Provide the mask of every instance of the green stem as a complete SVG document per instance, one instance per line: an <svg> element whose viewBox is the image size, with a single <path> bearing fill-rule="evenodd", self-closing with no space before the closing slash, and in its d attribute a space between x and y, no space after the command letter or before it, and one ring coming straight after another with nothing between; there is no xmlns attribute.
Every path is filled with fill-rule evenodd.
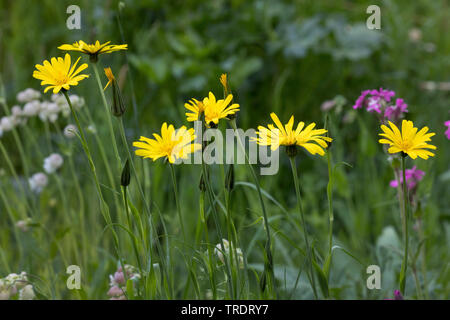
<svg viewBox="0 0 450 320"><path fill-rule="evenodd" d="M273 260L273 256L271 250L271 238L269 225L267 212L266 211L258 178L255 173L252 166L249 161L248 156L242 143L239 133L237 129L236 121L237 120L233 119L229 121L231 125L235 132L236 137L238 141L238 145L240 146L241 150L245 156L246 164L250 171L254 181L257 191L264 219L264 224L267 238L266 253L268 260L268 265L269 271L265 270L267 275L269 278L271 283L276 291L275 282Z"/></svg>
<svg viewBox="0 0 450 320"><path fill-rule="evenodd" d="M306 245L307 252L307 256L309 267L311 284L313 291L314 295L317 300L317 292L315 284L315 279L313 271L312 261L311 254L311 248L309 244L305 219L303 210L301 197L299 184L298 175L295 162L295 157L289 157L292 170L297 199L297 203L300 215L302 226L303 224L303 232Z"/></svg>
<svg viewBox="0 0 450 320"><path fill-rule="evenodd" d="M200 195L199 203L200 209L200 219L204 226L205 237L205 241L207 246L208 257L209 267L209 276L212 289L213 299L214 300L218 299L217 298L217 291L215 281L215 275L213 261L213 256L209 239L209 233L207 223L207 221L204 208L205 208L204 202L205 192L201 190Z"/></svg>
<svg viewBox="0 0 450 320"><path fill-rule="evenodd" d="M405 242L404 247L405 250L401 268L400 277L400 290L404 296L406 294L405 289L406 275L408 260L408 246L409 242L408 235L408 219L409 219L408 215L409 199L407 190L406 171L405 162L406 154L402 154L402 159L403 189L403 210L405 214L404 219L405 223L404 242Z"/></svg>
<svg viewBox="0 0 450 320"><path fill-rule="evenodd" d="M109 213L109 209L107 204L104 199L100 185L97 175L96 170L87 142L85 138L84 130L82 128L77 115L72 105L68 95L64 89L63 93L67 101L70 108L79 132L79 136L81 140L83 149L88 159L89 164L94 180L97 191L100 201L101 207L100 205L101 212L108 226L112 231L116 246L118 247L118 238L116 233L114 229L111 225L112 225L112 221Z"/></svg>
<svg viewBox="0 0 450 320"><path fill-rule="evenodd" d="M215 204L215 198L214 193L211 186L207 172L206 165L203 158L203 152L202 155L202 162L201 160L202 168L202 172L204 179L206 187L209 200L212 210L214 220L219 238L219 242L222 252L225 253L225 249L223 245L223 236ZM231 278L231 274L228 263L227 259L224 259L225 263L225 268L227 273L229 290L232 299L234 299L233 292L234 292Z"/></svg>
<svg viewBox="0 0 450 320"><path fill-rule="evenodd" d="M111 140L111 141L116 159L118 164L118 167L120 167L122 162L121 161L116 142L115 137L113 126L111 118L111 114L105 95L102 85L97 66L97 63L92 63L91 65L92 65L94 70L95 76L101 95L105 111L105 116L107 119L107 124L109 129Z"/></svg>
<svg viewBox="0 0 450 320"><path fill-rule="evenodd" d="M16 127L13 127L12 132L17 147L19 151L24 171L25 176L29 178L29 166L26 160L28 159L24 151L23 145L18 133ZM11 116L11 113L9 108L5 101L0 102L2 103L4 111L7 116Z"/></svg>
<svg viewBox="0 0 450 320"><path fill-rule="evenodd" d="M184 224L181 211L181 207L180 205L178 191L175 173L174 169L173 164L170 163L170 167L173 185L175 198L178 216L179 216L180 224L183 236L184 241L186 242L186 235L184 227Z"/></svg>

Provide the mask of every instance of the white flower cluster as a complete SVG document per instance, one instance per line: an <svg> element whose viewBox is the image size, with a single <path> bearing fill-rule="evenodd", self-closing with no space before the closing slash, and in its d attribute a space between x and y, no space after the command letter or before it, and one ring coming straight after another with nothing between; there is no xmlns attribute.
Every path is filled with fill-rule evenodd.
<svg viewBox="0 0 450 320"><path fill-rule="evenodd" d="M219 259L222 263L225 263L224 257L224 253L227 257L230 253L230 244L228 240L224 239L222 239L223 249L221 243L217 244L214 250L215 253ZM236 248L234 253L233 254L233 260L238 259L240 268L244 268L244 262L242 250L240 248Z"/></svg>
<svg viewBox="0 0 450 320"><path fill-rule="evenodd" d="M65 98L62 94L53 94L50 101L40 101L41 96L40 92L30 88L29 88L17 94L17 101L24 104L23 108L18 105L13 106L11 109L11 115L2 117L0 120L0 138L4 132L10 131L14 128L19 125L25 124L28 119L37 116L43 121L56 122L60 114L61 115L66 118L70 115L70 108ZM76 95L70 95L69 98L74 109L77 110L84 106L85 102L83 98Z"/></svg>
<svg viewBox="0 0 450 320"><path fill-rule="evenodd" d="M37 172L39 173L36 173L28 180L30 188L33 192L38 193L38 194L42 192L42 190L46 187L48 183L48 179L47 175L41 172Z"/></svg>
<svg viewBox="0 0 450 320"><path fill-rule="evenodd" d="M49 174L56 172L63 164L64 161L62 156L60 154L56 153L52 153L51 155L44 159L44 163L43 167L45 171Z"/></svg>
<svg viewBox="0 0 450 320"><path fill-rule="evenodd" d="M43 167L46 173L50 174L54 173L63 165L64 161L63 157L57 153L51 153L48 157L44 159ZM47 186L48 182L48 178L46 174L42 172L38 172L31 176L28 181L31 190L36 193L41 193L43 189Z"/></svg>
<svg viewBox="0 0 450 320"><path fill-rule="evenodd" d="M106 295L111 296L110 300L127 300L125 295L126 291L126 281L124 273L122 267L119 266L118 270L114 274L109 276L110 278L110 288ZM134 284L140 280L141 276L136 270L134 266L126 264L124 267L128 280L132 280Z"/></svg>
<svg viewBox="0 0 450 320"><path fill-rule="evenodd" d="M23 272L18 275L18 274L13 273L4 278L0 278L0 300L18 299L21 300L32 300L35 296L34 290L32 285L28 281L26 272Z"/></svg>

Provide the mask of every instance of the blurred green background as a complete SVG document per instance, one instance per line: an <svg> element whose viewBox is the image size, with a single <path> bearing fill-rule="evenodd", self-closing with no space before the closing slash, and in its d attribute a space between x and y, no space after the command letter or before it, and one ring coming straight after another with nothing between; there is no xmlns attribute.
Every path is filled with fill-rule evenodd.
<svg viewBox="0 0 450 320"><path fill-rule="evenodd" d="M80 40L129 44L128 52L100 56L101 66L110 66L119 78L128 108L125 119L129 142L158 130L164 120L177 125L187 124L183 104L190 98L203 98L210 90L220 97L223 91L217 78L227 72L236 101L242 106L238 116L238 126L245 129L270 122L269 112L276 112L284 123L293 113L297 120L325 125L325 112L320 108L323 102L335 99L338 105L329 112L331 136L335 139L330 149L335 163L345 161L353 167L339 167L334 188L335 240L367 264L381 264L383 270L399 270L399 257L393 258L381 249L396 243L401 238L395 189L388 187L394 175L378 141L379 125L377 119L363 110L353 111L353 103L364 89L390 88L409 105L408 118L420 127L427 125L436 135L432 141L438 147L435 158L413 162L427 174L420 186L419 195L423 211L430 292L434 298L448 298L450 225L449 192L449 142L444 135L444 121L450 119L450 96L448 72L450 68L450 3L444 0L392 1L375 1L381 7L381 30L368 30L366 8L374 1L329 1L323 0L299 1L237 0L122 1L121 10L118 1L50 1L0 0L0 71L8 104L14 106L16 93L30 86L40 91L39 82L31 77L35 63L63 54L56 46ZM299 169L308 221L320 247L326 248L327 213L326 188L328 177L326 159L301 152ZM337 253L331 283L334 298L386 298L396 287L394 271L386 272L381 293L365 290L365 270L347 256ZM261 185L279 202L295 213L295 194L287 158L282 156L280 171L276 176L261 177ZM175 213L166 171L154 169L150 197L163 212ZM179 170L181 190L187 216L196 206L198 171L183 173ZM105 131L101 119L101 99L85 80L72 91L86 99L100 133ZM259 210L256 195L251 192L236 196L241 200L238 214L244 226L253 222L248 211ZM76 3L81 9L81 30L67 30L66 7ZM237 180L250 180L244 168L237 168ZM2 141L14 149L14 139L5 136ZM11 156L20 171L19 154L12 152ZM279 214L279 208L271 205L271 215ZM283 260L286 254L279 253L277 258ZM155 164L153 168L160 168L164 164Z"/></svg>

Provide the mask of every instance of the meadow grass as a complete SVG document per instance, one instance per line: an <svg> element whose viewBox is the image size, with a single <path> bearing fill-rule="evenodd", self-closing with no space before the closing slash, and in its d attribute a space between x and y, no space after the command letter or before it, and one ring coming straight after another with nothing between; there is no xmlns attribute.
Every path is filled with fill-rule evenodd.
<svg viewBox="0 0 450 320"><path fill-rule="evenodd" d="M391 299L395 290L401 290L406 299L449 299L449 191L448 144L443 123L448 119L449 92L439 87L446 79L442 71L449 67L450 38L443 36L449 10L443 1L387 1L382 5L383 23L380 40L364 32L347 35L350 41L339 42L338 30L365 22L365 0L346 5L323 1L287 2L251 1L227 5L220 0L207 4L187 3L176 7L127 1L121 10L116 2L78 1L83 13L83 29L67 31L65 8L70 3L45 1L29 10L27 1L0 1L0 117L11 116L15 105L24 106L15 95L29 86L42 93L41 102L52 99L32 76L35 64L66 54L56 47L79 39L129 45L129 50L100 55L96 64L80 53L69 52L73 59L90 66L83 72L91 76L64 93L69 113L60 112L56 121L33 116L0 136L0 278L25 271L37 299L237 299ZM220 119L218 129L256 128L267 123L270 112L278 113L283 125L293 113L297 119L326 128L333 141L323 155L312 155L299 146L295 159L287 157L281 147L279 173L271 176L259 176L259 165L173 165L162 159L154 161L137 157L132 143L159 130L164 122L193 127L186 119L183 104L193 97L200 100L211 91L221 100L231 93L241 109L232 120ZM409 104L405 117L437 134L431 139L437 154L428 160L403 158L404 167L378 143L381 124L375 115L351 106L363 90L380 87L392 89ZM65 163L53 173L47 173L48 182L40 192L33 191L28 181L36 172L43 172L44 159L54 152L62 155ZM389 186L390 180L406 179L405 170L415 165L425 172L410 203L405 185ZM127 110L120 118L112 115L113 92L102 69L111 66ZM66 269L71 264L81 268L81 290L68 290ZM368 290L366 269L370 264L381 267L381 289ZM322 36L308 38L310 44L293 45L306 36L301 31L307 19ZM73 107L70 102L73 94L85 99L83 107ZM78 126L71 139L64 131L68 123ZM218 79L225 71L229 75L228 89ZM122 291L107 295L116 282L121 282ZM319 108L326 99L335 102L329 110ZM126 166L131 179L127 186L122 181ZM419 41L409 34L415 28L422 32ZM425 81L434 81L435 89L426 89ZM327 23L338 29L329 31ZM369 53L357 51L363 46Z"/></svg>

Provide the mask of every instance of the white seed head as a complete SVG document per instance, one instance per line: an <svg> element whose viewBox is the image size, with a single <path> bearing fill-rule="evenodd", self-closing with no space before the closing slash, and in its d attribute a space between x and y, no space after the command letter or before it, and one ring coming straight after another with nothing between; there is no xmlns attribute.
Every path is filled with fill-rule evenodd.
<svg viewBox="0 0 450 320"><path fill-rule="evenodd" d="M42 192L43 188L45 188L46 187L48 183L48 179L47 175L41 172L35 174L30 178L29 179L29 184L30 188L33 192L38 193Z"/></svg>
<svg viewBox="0 0 450 320"><path fill-rule="evenodd" d="M39 114L41 107L41 102L37 100L33 100L35 101L31 101L25 104L23 108L22 115L28 117L37 116L35 115Z"/></svg>
<svg viewBox="0 0 450 320"><path fill-rule="evenodd" d="M30 284L28 284L19 291L19 300L33 300L35 296L34 289L33 291L33 286Z"/></svg>
<svg viewBox="0 0 450 320"><path fill-rule="evenodd" d="M56 172L62 165L64 161L62 156L61 155L57 153L54 153L44 159L44 163L43 167L46 172L50 174Z"/></svg>
<svg viewBox="0 0 450 320"><path fill-rule="evenodd" d="M75 137L77 132L77 127L71 123L64 128L64 134L67 138L71 138L70 139Z"/></svg>
<svg viewBox="0 0 450 320"><path fill-rule="evenodd" d="M38 91L31 88L28 88L23 91L19 92L17 95L17 99L18 101L23 103L38 99L41 97L41 93Z"/></svg>

